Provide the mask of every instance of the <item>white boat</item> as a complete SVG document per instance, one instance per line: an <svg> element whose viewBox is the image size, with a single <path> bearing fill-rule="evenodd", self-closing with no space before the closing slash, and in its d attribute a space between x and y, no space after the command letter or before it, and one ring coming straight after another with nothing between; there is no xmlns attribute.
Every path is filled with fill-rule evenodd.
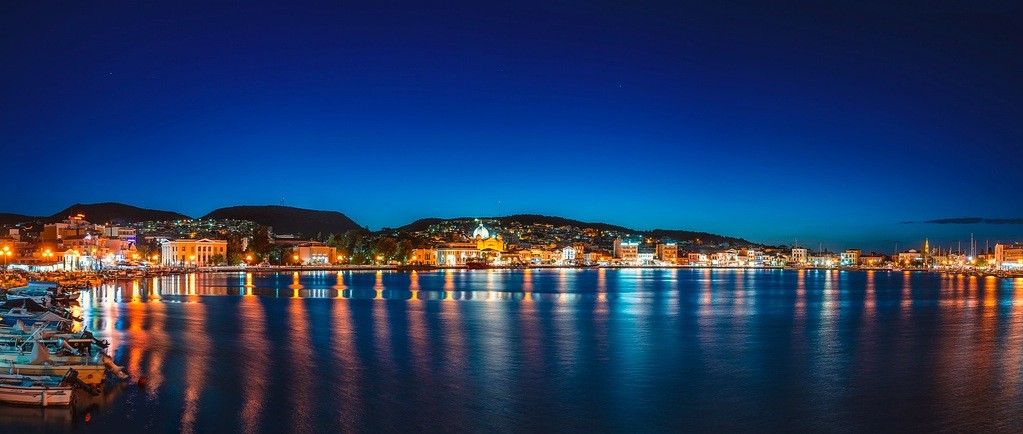
<svg viewBox="0 0 1023 434"><path fill-rule="evenodd" d="M0 311L0 322L10 325L15 325L19 320L26 325L30 326L37 323L71 323L70 319L61 316L49 311L38 313L30 311L24 308L12 308L6 311Z"/></svg>
<svg viewBox="0 0 1023 434"><path fill-rule="evenodd" d="M63 384L62 377L17 375L0 375L0 402L11 404L40 406L44 407L51 406L67 406L71 404L73 397L73 386Z"/></svg>
<svg viewBox="0 0 1023 434"><path fill-rule="evenodd" d="M10 352L0 351L0 373L7 373L11 375L48 376L62 376L67 374L69 369L76 371L78 379L83 383L92 386L98 386L104 379L108 368L117 375L124 376L121 368L114 364L111 357L104 353L97 353L92 356L63 356L51 355L45 345L35 342L30 353Z"/></svg>

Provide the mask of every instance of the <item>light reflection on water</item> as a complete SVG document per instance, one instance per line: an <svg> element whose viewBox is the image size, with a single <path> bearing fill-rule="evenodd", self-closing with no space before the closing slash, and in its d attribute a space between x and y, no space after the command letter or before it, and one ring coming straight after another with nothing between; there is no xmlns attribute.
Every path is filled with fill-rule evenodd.
<svg viewBox="0 0 1023 434"><path fill-rule="evenodd" d="M85 326L111 342L112 353L134 378L146 376L148 387L124 386L75 411L37 412L0 407L0 425L86 432L180 431L184 432L463 431L505 431L938 430L1020 431L1023 397L1023 281L916 273L758 270L559 270L450 270L431 272L342 272L197 274L112 283L83 293L80 310Z"/></svg>

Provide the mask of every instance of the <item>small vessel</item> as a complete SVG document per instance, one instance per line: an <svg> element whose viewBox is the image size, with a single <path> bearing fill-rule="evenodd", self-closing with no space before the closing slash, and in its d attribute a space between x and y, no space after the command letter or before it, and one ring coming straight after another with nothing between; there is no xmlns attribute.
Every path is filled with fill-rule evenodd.
<svg viewBox="0 0 1023 434"><path fill-rule="evenodd" d="M27 309L23 308L12 308L5 311L0 311L0 324L4 324L14 326L19 321L30 327L37 323L45 323L43 324L53 323L70 322L70 320L54 313L49 311L38 313L31 312Z"/></svg>
<svg viewBox="0 0 1023 434"><path fill-rule="evenodd" d="M0 402L11 404L43 406L67 406L71 404L73 397L73 387L65 383L62 377L17 375L0 375Z"/></svg>
<svg viewBox="0 0 1023 434"><path fill-rule="evenodd" d="M492 268L490 264L484 261L476 260L470 260L465 263L466 268L471 269L487 269Z"/></svg>
<svg viewBox="0 0 1023 434"><path fill-rule="evenodd" d="M119 376L124 376L122 369L114 364L110 356L102 352L97 352L91 356L81 355L65 355L51 354L47 346L37 341L32 342L32 348L31 353L24 353L20 351L0 351L0 372L6 372L13 375L46 376L59 376L66 375L71 370L75 371L75 377L88 386L97 386L103 381L108 370Z"/></svg>

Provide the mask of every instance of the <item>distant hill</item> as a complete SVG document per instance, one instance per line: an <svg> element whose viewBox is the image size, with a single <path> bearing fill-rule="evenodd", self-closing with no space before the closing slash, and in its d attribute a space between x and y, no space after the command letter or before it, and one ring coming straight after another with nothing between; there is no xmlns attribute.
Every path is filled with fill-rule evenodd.
<svg viewBox="0 0 1023 434"><path fill-rule="evenodd" d="M84 214L86 220L93 223L104 223L108 222L120 224L147 221L160 221L184 219L191 218L179 213L168 211L146 209L119 203L107 202L92 204L75 204L45 219L46 222L59 222L79 213Z"/></svg>
<svg viewBox="0 0 1023 434"><path fill-rule="evenodd" d="M300 234L305 237L311 237L321 234L325 237L331 233L340 234L352 229L361 228L358 224L344 214L336 211L326 211L312 210L283 206L234 206L214 210L201 218L208 219L228 219L249 220L265 226L271 226L276 234Z"/></svg>
<svg viewBox="0 0 1023 434"><path fill-rule="evenodd" d="M425 218L421 218L401 227L392 230L399 232L420 232L426 230L429 226L441 223L447 220L460 220L458 219Z"/></svg>
<svg viewBox="0 0 1023 434"><path fill-rule="evenodd" d="M18 214L10 213L0 213L0 225L11 225L39 220L43 220L43 217L38 217Z"/></svg>
<svg viewBox="0 0 1023 434"><path fill-rule="evenodd" d="M725 242L736 244L754 244L744 239L703 232L680 230L671 230L657 229L648 231L636 230L612 224L593 222L586 222L560 217L529 214L520 214L501 217L480 217L481 220L496 220L504 224L515 222L526 225L537 224L549 224L555 227L566 226L573 226L579 228L592 228L604 231L611 231L629 233L656 238L668 237L677 241L693 241L698 239L704 242L716 243ZM474 217L450 218L452 219L430 218L419 219L395 230L401 232L417 232L426 230L430 226L447 221L474 220Z"/></svg>
<svg viewBox="0 0 1023 434"><path fill-rule="evenodd" d="M602 223L589 223L571 219L559 217L530 214L520 214L511 216L495 217L482 217L479 219L490 220L496 220L504 223L517 222L521 224L549 224L556 227L563 226L573 226L583 228L589 227L604 230L629 231L635 232L628 228ZM447 219L435 218L425 218L417 220L409 224L397 228L396 231L403 232L413 232L426 230L429 226L447 221L466 220L473 220L477 217L460 217Z"/></svg>

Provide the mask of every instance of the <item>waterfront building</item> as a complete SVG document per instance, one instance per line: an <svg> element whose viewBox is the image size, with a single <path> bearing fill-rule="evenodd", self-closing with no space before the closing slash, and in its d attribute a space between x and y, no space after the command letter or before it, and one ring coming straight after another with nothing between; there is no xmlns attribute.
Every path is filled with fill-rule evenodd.
<svg viewBox="0 0 1023 434"><path fill-rule="evenodd" d="M818 252L811 254L808 258L808 263L815 267L833 267L839 265L840 261L840 256L830 252L823 251L825 252Z"/></svg>
<svg viewBox="0 0 1023 434"><path fill-rule="evenodd" d="M574 246L565 246L561 251L561 264L574 264L577 256Z"/></svg>
<svg viewBox="0 0 1023 434"><path fill-rule="evenodd" d="M805 248L795 247L791 249L790 258L792 262L799 264L803 264L807 263L808 257L808 250Z"/></svg>
<svg viewBox="0 0 1023 434"><path fill-rule="evenodd" d="M304 265L323 265L335 262L337 255L336 248L328 246L321 242L313 241L309 241L298 244L292 248L293 254L299 257L298 261Z"/></svg>
<svg viewBox="0 0 1023 434"><path fill-rule="evenodd" d="M456 266L465 265L467 261L480 258L480 250L476 242L450 242L438 246L436 257L436 265Z"/></svg>
<svg viewBox="0 0 1023 434"><path fill-rule="evenodd" d="M920 252L915 249L910 249L906 251L898 253L895 258L895 261L900 264L905 266L918 265L922 264L923 260L923 256L921 252Z"/></svg>
<svg viewBox="0 0 1023 434"><path fill-rule="evenodd" d="M410 258L409 259L409 264L420 265L428 264L431 265L438 265L438 254L436 249L428 248L420 248L418 249L414 249Z"/></svg>
<svg viewBox="0 0 1023 434"><path fill-rule="evenodd" d="M593 251L584 253L584 257L586 262L592 264L603 264L610 263L613 259L612 255L609 254L605 251Z"/></svg>
<svg viewBox="0 0 1023 434"><path fill-rule="evenodd" d="M472 238L477 245L477 250L492 250L496 252L504 252L506 249L506 245L501 235L491 232L480 223L474 231L473 230Z"/></svg>
<svg viewBox="0 0 1023 434"><path fill-rule="evenodd" d="M184 266L191 265L196 266L217 265L210 263L214 256L219 255L226 259L227 251L226 253L227 240L213 240L204 238L202 239L192 239L164 240L161 244L161 264L165 266Z"/></svg>
<svg viewBox="0 0 1023 434"><path fill-rule="evenodd" d="M852 266L859 265L859 260L861 253L860 249L848 249L840 254L840 265L845 266Z"/></svg>
<svg viewBox="0 0 1023 434"><path fill-rule="evenodd" d="M709 256L703 253L695 252L691 252L687 254L687 262L691 265L707 265L711 262Z"/></svg>
<svg viewBox="0 0 1023 434"><path fill-rule="evenodd" d="M581 242L574 242L572 245L574 252L575 257L578 262L585 262L585 243Z"/></svg>
<svg viewBox="0 0 1023 434"><path fill-rule="evenodd" d="M639 245L638 241L624 240L620 237L616 237L614 244L614 258L623 263L630 264L634 264L638 262Z"/></svg>
<svg viewBox="0 0 1023 434"><path fill-rule="evenodd" d="M738 250L732 249L728 249L721 251L717 252L710 255L710 260L711 264L716 265L738 265Z"/></svg>
<svg viewBox="0 0 1023 434"><path fill-rule="evenodd" d="M91 264L88 256L81 255L80 252L74 249L68 249L61 254L61 268L65 271L77 271L88 270L92 268L92 264Z"/></svg>
<svg viewBox="0 0 1023 434"><path fill-rule="evenodd" d="M877 252L873 252L865 255L861 254L858 259L858 263L860 266L871 267L875 267L880 266L887 262L887 258L885 255L876 253Z"/></svg>
<svg viewBox="0 0 1023 434"><path fill-rule="evenodd" d="M656 246L656 253L657 259L666 264L676 264L678 261L678 248L677 244L673 242L667 243L658 243Z"/></svg>
<svg viewBox="0 0 1023 434"><path fill-rule="evenodd" d="M999 243L994 246L994 267L1005 270L1018 270L1023 269L1023 244L1018 243L1012 244L1003 244Z"/></svg>

